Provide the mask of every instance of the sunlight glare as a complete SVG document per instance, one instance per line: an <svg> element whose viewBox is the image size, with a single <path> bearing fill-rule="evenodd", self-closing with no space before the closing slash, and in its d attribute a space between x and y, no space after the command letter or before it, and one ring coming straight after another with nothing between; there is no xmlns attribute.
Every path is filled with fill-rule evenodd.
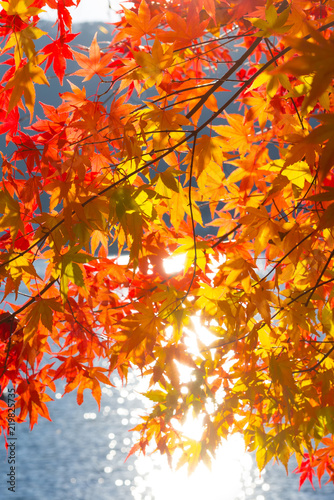
<svg viewBox="0 0 334 500"><path fill-rule="evenodd" d="M103 22L110 23L119 21L119 16L117 12L120 8L120 2L117 0L95 0L93 7L92 6L92 0L81 0L78 7L69 7L69 11L73 19L73 23L96 22ZM41 17L43 20L48 21L55 22L57 17L55 10L45 6ZM124 2L123 5L129 8L129 2Z"/></svg>
<svg viewBox="0 0 334 500"><path fill-rule="evenodd" d="M175 274L180 272L184 269L184 265L186 256L186 254L178 254L176 255L163 260L164 261L163 265L166 273L169 274Z"/></svg>
<svg viewBox="0 0 334 500"><path fill-rule="evenodd" d="M246 500L254 491L258 477L251 455L245 451L244 442L240 434L233 434L220 445L212 462L211 471L201 462L197 467L193 475L189 476L186 465L177 470L177 465L181 453L176 451L173 456L172 463L172 470L168 465L166 457L156 453L141 455L135 460L135 468L138 475L131 490L134 500L144 500L145 498L153 500L182 500L187 497L193 500L202 500L207 496L212 500ZM201 310L197 314L191 317L192 324L183 328L185 344L189 353L204 358L203 353L217 338L208 328L202 324ZM173 418L173 427L192 440L200 441L203 433L203 414L196 415L190 408L183 423ZM177 254L165 259L163 264L166 273L171 275L183 272L186 254ZM179 372L181 385L180 395L185 394L190 390L185 385L194 379L194 369L175 360L176 365ZM210 415L223 400L225 393L223 389L219 389L215 395L215 401L208 400L206 404L206 410ZM135 389L137 394L143 395L148 389L148 379L142 379L138 378L139 382ZM235 362L232 350L230 356L224 364L226 372ZM213 274L223 262L224 258L219 261L212 261ZM166 330L166 338L170 338L173 333L173 328L170 324ZM118 264L127 264L128 256L118 258ZM213 319L209 326L218 326L217 322ZM143 397L147 411L149 408L148 401ZM215 355L216 349L210 349L211 355Z"/></svg>
<svg viewBox="0 0 334 500"><path fill-rule="evenodd" d="M213 500L241 500L246 498L246 489L250 489L256 481L252 477L253 461L251 456L245 452L243 440L240 435L233 435L221 445L212 464L211 471L201 463L190 477L185 467L175 470L170 469L165 458L157 455L141 456L136 460L135 465L137 472L144 479L148 489L151 489L153 500L180 500L186 498L193 500L202 500L206 498ZM135 487L132 493L135 499L140 498L139 491Z"/></svg>

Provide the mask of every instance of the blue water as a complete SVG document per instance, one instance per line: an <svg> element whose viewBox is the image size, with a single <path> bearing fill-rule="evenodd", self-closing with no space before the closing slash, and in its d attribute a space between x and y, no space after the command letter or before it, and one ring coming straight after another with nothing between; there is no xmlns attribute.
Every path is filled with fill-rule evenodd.
<svg viewBox="0 0 334 500"><path fill-rule="evenodd" d="M76 403L75 394L67 395L50 404L50 413L53 423L42 418L31 433L27 424L16 425L15 474L15 492L8 491L6 474L10 471L3 445L0 450L0 500L14 499L19 500L95 500L183 500L187 498L194 500L203 499L203 495L212 500L308 500L333 498L333 485L326 485L320 490L317 484L315 493L308 483L298 493L298 477L292 473L288 478L283 467L269 465L263 475L259 477L254 459L251 455L243 453L241 440L232 440L221 453L211 472L201 468L188 478L184 471L172 472L164 461L157 455L142 457L133 456L124 462L132 443L132 433L128 432L138 422L138 412L144 406L134 380L123 389L115 378L118 388L104 388L100 413L88 391L85 391L85 402L79 407Z"/></svg>

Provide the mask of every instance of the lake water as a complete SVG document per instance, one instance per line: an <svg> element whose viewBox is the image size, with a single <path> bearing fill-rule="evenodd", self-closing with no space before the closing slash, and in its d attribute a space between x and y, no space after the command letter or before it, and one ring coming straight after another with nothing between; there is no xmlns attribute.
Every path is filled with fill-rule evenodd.
<svg viewBox="0 0 334 500"><path fill-rule="evenodd" d="M294 473L287 477L283 467L270 464L259 478L253 455L244 453L241 437L236 436L223 446L210 472L203 465L189 478L185 470L174 472L170 470L165 460L157 454L144 457L133 456L124 462L133 441L133 436L129 430L136 425L139 413L143 411L143 402L139 393L138 383L132 378L127 387L121 387L119 379L114 378L115 388L104 387L100 413L89 391L85 391L85 400L82 406L77 406L75 393L61 397L61 392L57 393L55 402L49 405L52 423L42 418L31 433L27 424L16 425L15 472L15 492L8 491L7 477L9 466L2 440L0 450L0 500L14 499L19 500L128 500L202 500L206 497L211 500L328 500L333 498L333 485L326 485L313 491L311 485L306 483L298 493L298 477Z"/></svg>

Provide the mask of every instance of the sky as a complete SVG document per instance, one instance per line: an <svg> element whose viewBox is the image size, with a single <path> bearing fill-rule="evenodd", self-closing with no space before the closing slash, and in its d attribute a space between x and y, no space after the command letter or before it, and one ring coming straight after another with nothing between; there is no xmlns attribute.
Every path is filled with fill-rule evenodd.
<svg viewBox="0 0 334 500"><path fill-rule="evenodd" d="M113 22L119 19L116 12L119 8L120 3L124 4L128 3L120 0L81 0L79 7L69 9L72 13L74 23L91 22ZM46 20L55 21L57 16L49 8L41 17Z"/></svg>

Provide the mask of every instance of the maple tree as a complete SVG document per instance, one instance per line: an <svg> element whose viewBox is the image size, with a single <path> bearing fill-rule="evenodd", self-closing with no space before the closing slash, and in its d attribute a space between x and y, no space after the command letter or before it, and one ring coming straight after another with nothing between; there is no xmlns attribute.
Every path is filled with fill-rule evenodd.
<svg viewBox="0 0 334 500"><path fill-rule="evenodd" d="M121 8L119 22L110 27L110 41L102 49L96 35L88 48L76 47L69 8L81 0L2 0L1 5L1 62L6 68L0 80L0 133L13 150L2 150L0 266L3 297L0 319L0 390L11 384L15 387L18 423L29 417L31 429L41 416L49 419L48 406L57 379L66 380L65 393L76 390L79 405L87 388L100 405L101 384L111 384L109 375L116 370L125 382L129 369L136 369L151 382L146 395L153 407L136 428L141 438L131 451L144 451L150 442L169 457L176 448L182 451L179 466L187 462L191 471L201 459L208 464L221 441L232 433L242 433L248 450L255 451L260 470L274 457L287 468L290 457L295 454L302 483L316 473L320 482L325 472L329 481L334 482L334 274L334 93L334 1L274 0L133 0L131 8ZM39 85L48 85L53 73L65 88L58 107L42 102L41 117L35 111ZM180 426L190 410L203 420L201 440L189 439ZM58 13L56 39L37 26L45 5ZM188 346L196 315L215 339L208 346L197 335L197 349ZM184 270L168 274L163 264L167 258L185 254ZM73 76L96 82L96 94L87 97L84 84L74 85ZM6 437L8 407L0 400L0 428ZM191 374L185 381L178 366L186 366ZM69 59L78 69L66 74ZM108 360L108 368L101 367L100 359ZM22 126L27 113L31 124ZM126 265L118 256L128 254Z"/></svg>

